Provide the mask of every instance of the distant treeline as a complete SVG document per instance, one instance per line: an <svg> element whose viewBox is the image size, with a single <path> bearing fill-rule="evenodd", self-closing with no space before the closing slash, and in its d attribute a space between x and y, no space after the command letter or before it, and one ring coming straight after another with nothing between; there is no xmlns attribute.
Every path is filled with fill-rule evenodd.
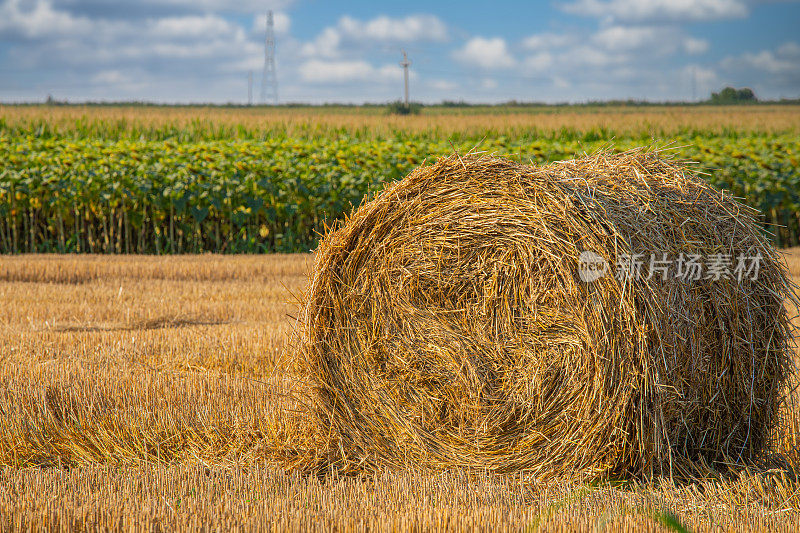
<svg viewBox="0 0 800 533"><path fill-rule="evenodd" d="M469 102L462 100L445 100L435 103L411 102L411 109L432 108L502 108L506 107L525 108L560 107L567 108L629 106L633 107L660 106L696 106L713 104L726 105L746 104L750 105L757 104L772 105L776 104L791 105L800 105L800 98L784 98L773 100L759 100L751 88L737 88L727 87L716 93L712 93L708 99L697 101L654 101L639 99L591 100L584 102L563 102L549 103L537 101L526 101L512 100L496 103ZM332 103L312 103L290 102L275 104L255 104L251 105L239 103L161 103L141 101L70 101L49 97L44 104L56 106L106 106L110 107L121 106L148 107L195 107L199 106L221 108L234 108L265 107L282 109L315 108L377 109L384 108L396 112L405 105L398 102ZM0 102L0 104L9 106L42 104L41 102Z"/></svg>

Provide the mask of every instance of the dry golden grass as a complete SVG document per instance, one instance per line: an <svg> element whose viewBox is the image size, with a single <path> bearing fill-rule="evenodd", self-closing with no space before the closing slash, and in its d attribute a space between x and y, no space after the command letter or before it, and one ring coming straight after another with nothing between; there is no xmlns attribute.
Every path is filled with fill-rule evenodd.
<svg viewBox="0 0 800 533"><path fill-rule="evenodd" d="M634 532L677 531L676 522L693 531L796 531L799 526L795 485L779 475L755 475L725 482L703 482L680 487L667 483L657 488L639 485L582 487L566 483L536 484L523 477L448 472L434 476L416 472L382 473L363 479L345 478L321 480L288 474L267 466L180 464L175 466L139 465L125 469L93 464L79 469L0 470L0 530L228 531L232 530L285 531L554 531L617 531Z"/></svg>
<svg viewBox="0 0 800 533"><path fill-rule="evenodd" d="M747 474L735 479L699 482L677 486L665 481L648 485L580 486L564 482L537 484L524 477L453 471L434 475L421 472L386 472L365 478L320 479L283 472L275 462L291 459L292 449L303 446L304 426L292 412L299 407L285 396L292 380L279 356L288 341L297 304L291 293L304 289L309 256L161 257L22 256L0 258L0 477L0 530L221 530L238 529L437 530L668 531L672 514L693 531L797 530L800 526L800 486L782 473ZM792 273L800 282L800 248L785 253Z"/></svg>
<svg viewBox="0 0 800 533"><path fill-rule="evenodd" d="M67 257L30 256L2 258L1 279L0 296L5 304L0 319L0 414L5 422L0 428L0 463L18 467L48 464L76 464L88 461L170 460L192 454L219 457L232 453L243 454L265 443L280 424L269 417L286 414L276 409L285 391L284 375L274 372L286 339L290 337L291 321L285 316L295 308L292 294L301 290L307 266L302 257L276 256L211 257Z"/></svg>
<svg viewBox="0 0 800 533"><path fill-rule="evenodd" d="M0 117L11 127L45 121L52 130L85 132L95 122L125 131L171 127L181 130L227 128L226 135L235 135L240 129L258 132L285 131L290 135L312 132L322 133L342 128L349 132L366 132L373 135L384 135L397 130L417 133L432 132L438 135L453 133L483 136L489 131L513 133L554 132L567 128L582 133L603 128L618 136L635 135L671 136L684 131L703 131L714 135L726 131L775 133L796 132L800 127L800 106L789 105L727 106L606 106L569 107L427 108L419 115L406 116L386 115L383 107L363 108L336 107L328 108L278 108L160 107L110 106L0 106Z"/></svg>

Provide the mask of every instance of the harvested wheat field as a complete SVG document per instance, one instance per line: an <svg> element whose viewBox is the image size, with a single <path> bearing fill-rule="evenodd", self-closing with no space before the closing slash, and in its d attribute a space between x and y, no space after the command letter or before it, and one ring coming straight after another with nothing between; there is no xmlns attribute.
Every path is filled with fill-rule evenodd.
<svg viewBox="0 0 800 533"><path fill-rule="evenodd" d="M750 469L728 477L682 482L662 479L651 482L613 481L585 484L564 480L539 483L528 472L504 475L470 469L431 473L409 468L344 477L334 472L326 479L280 468L302 447L309 429L297 420L303 407L287 396L298 370L280 359L299 308L297 296L305 289L311 256L228 256L124 257L27 255L0 257L0 381L0 530L195 530L199 528L226 530L336 529L341 531L376 530L604 530L641 531L688 530L790 530L799 527L800 486L784 471ZM800 279L800 249L785 253L793 278ZM795 423L791 435L797 435L798 411L784 408L782 415ZM797 444L786 440L783 449Z"/></svg>

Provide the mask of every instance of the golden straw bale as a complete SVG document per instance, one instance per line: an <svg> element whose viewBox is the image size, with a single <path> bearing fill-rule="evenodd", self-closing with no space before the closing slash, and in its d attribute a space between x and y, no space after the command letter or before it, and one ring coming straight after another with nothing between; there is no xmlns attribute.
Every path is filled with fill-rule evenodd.
<svg viewBox="0 0 800 533"><path fill-rule="evenodd" d="M596 478L638 475L692 476L728 465L746 465L763 459L771 443L790 367L791 331L783 300L795 297L783 263L764 236L753 211L705 183L680 163L652 150L640 149L620 154L604 153L536 168L487 155L452 156L419 168L366 203L324 238L316 252L313 278L302 313L301 364L313 386L311 399L321 441L313 467L360 471L381 467L476 468L499 472L525 470L542 477ZM678 273L676 263L694 256L704 259L701 279ZM741 257L759 257L759 272L738 277L734 267ZM643 261L642 275L621 275L616 268L639 253ZM715 276L710 263L728 256L730 275ZM649 276L650 255L670 266ZM585 272L587 252L599 269Z"/></svg>

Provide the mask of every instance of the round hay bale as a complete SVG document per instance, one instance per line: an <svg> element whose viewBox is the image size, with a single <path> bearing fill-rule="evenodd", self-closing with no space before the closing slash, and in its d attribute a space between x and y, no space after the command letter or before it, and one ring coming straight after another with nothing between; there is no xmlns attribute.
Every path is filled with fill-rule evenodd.
<svg viewBox="0 0 800 533"><path fill-rule="evenodd" d="M769 445L790 363L791 332L783 301L793 295L784 264L762 235L753 211L689 173L685 166L643 149L620 154L605 153L537 168L485 155L453 156L418 169L357 209L340 227L328 233L316 251L313 279L302 314L302 365L313 386L313 401L323 448L315 463L353 471L386 466L469 467L501 472L524 470L539 476L596 477L669 474L691 476L719 464L745 464L760 459ZM760 258L756 277L735 270L739 259ZM698 280L685 272L695 263L704 267ZM714 264L726 263L730 276L716 276ZM636 258L642 261L640 276L635 273Z"/></svg>

